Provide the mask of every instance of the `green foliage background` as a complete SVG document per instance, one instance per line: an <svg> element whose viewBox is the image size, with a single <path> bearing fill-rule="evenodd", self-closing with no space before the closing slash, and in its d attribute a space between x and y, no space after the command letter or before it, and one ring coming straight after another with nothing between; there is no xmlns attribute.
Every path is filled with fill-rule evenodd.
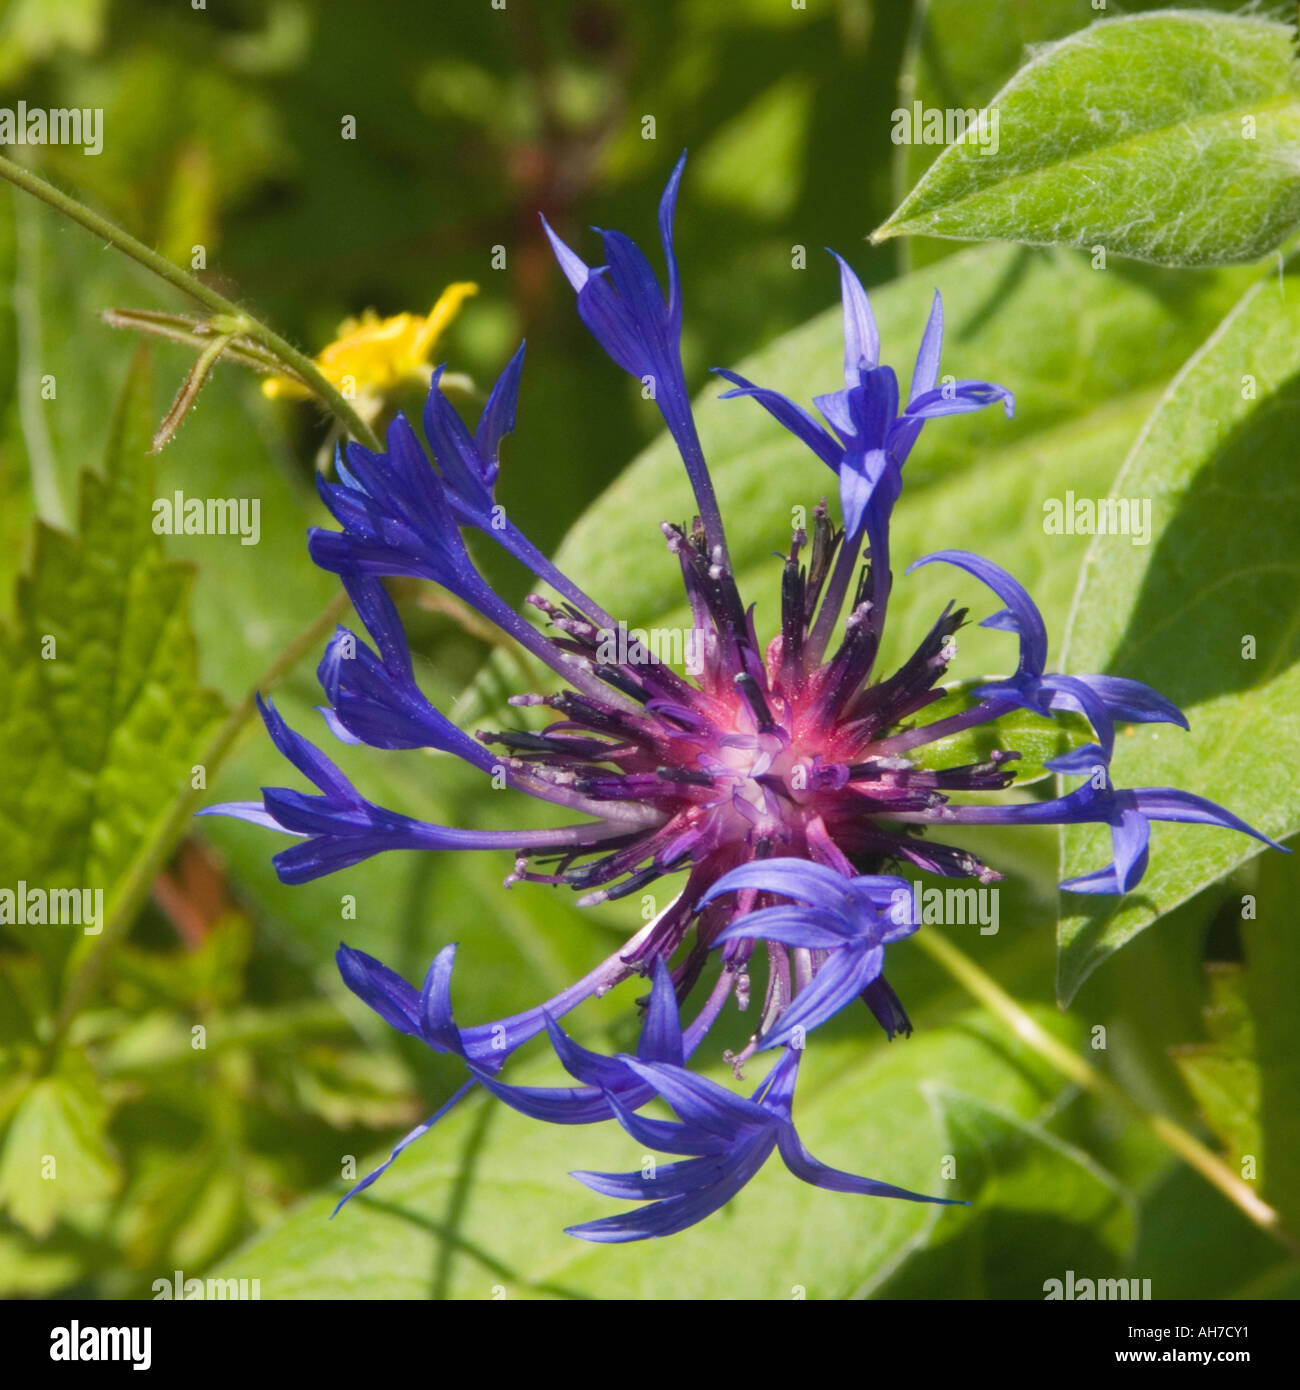
<svg viewBox="0 0 1300 1390"><path fill-rule="evenodd" d="M1008 383L1019 409L932 425L909 464L894 537L897 568L940 544L972 548L1011 568L1041 603L1059 663L1150 680L1188 710L1193 728L1122 731L1117 781L1189 786L1282 839L1300 830L1296 434L1300 397L1300 285L1277 251L1300 215L1297 79L1284 26L1208 5L1191 21L1147 16L1155 31L1099 27L1086 0L581 2L341 5L265 0L219 5L12 0L0 6L0 105L103 107L104 153L44 147L32 165L186 267L201 244L211 282L314 352L348 313L425 311L452 279L481 284L437 354L482 385L529 338L517 433L508 444L499 497L593 594L636 626L670 625L681 597L655 522L686 514L686 485L652 410L590 340L538 231L537 210L583 249L593 223L652 239L654 203L677 152L691 150L676 228L687 302L684 357L747 596L770 628L791 505L814 503L830 481L756 407L716 400L705 369L727 363L803 399L835 382L840 349L837 283L821 246L848 254L872 291L888 361L906 372L936 284L948 310L945 371ZM0 928L0 1293L145 1297L174 1271L259 1278L263 1297L1039 1297L1050 1277L1149 1278L1158 1297L1296 1297L1297 1262L1139 1125L1074 1087L912 944L896 948L889 972L918 1029L891 1047L862 1017L842 1016L809 1053L796 1112L805 1141L828 1162L929 1191L947 1154L971 1209L939 1211L810 1191L774 1168L701 1228L649 1247L590 1248L560 1228L609 1210L566 1170L637 1165L635 1146L614 1129L553 1130L477 1101L455 1114L331 1224L347 1158L361 1171L455 1088L458 1068L384 1027L342 989L332 959L340 935L415 979L446 941L463 942L455 1005L462 1020L499 1017L552 993L611 950L637 918L636 899L588 911L537 885L503 893L496 859L392 856L298 889L277 883L268 834L190 813L293 777L243 711L253 686L337 593L305 555L326 424L311 407L267 403L252 376L222 365L163 454L144 451L190 360L172 343L142 355L98 318L108 305L184 310L180 297L37 202L0 190L0 884L102 885L112 928L97 938L49 927ZM1130 902L1088 918L1054 884L1106 852L1089 833L987 832L971 841L1006 873L998 935L937 925L1041 1023L1133 1096L1198 1134L1300 1230L1297 867L1243 839L1189 827L1156 828L1152 872ZM494 709L520 676L411 585L398 593L427 692L469 722ZM434 820L505 826L520 815L442 759L343 750L339 759L373 800ZM899 105L982 106L1012 80L1000 155L890 142ZM1106 494L1154 498L1153 544L1043 534L1043 499ZM261 542L151 533L152 501L174 492L261 499ZM929 569L898 584L882 666L905 654L952 592L952 576ZM619 1046L634 1036L630 992L617 992L577 1016L585 1041ZM316 639L276 694L292 723L311 728ZM961 675L1008 669L1005 635L963 632ZM1270 158L1246 163L1228 112L1260 115ZM516 599L529 578L485 550L482 565ZM521 1060L517 1079L557 1079L540 1049ZM1224 81L1187 80L1212 50ZM1169 133L1197 129L1192 154Z"/></svg>

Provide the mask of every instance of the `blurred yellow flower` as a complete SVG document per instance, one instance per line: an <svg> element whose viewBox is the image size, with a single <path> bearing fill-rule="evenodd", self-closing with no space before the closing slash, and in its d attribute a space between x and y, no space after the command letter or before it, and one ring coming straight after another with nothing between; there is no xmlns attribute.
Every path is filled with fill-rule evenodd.
<svg viewBox="0 0 1300 1390"><path fill-rule="evenodd" d="M363 415L403 388L415 384L427 385L430 373L429 358L440 336L457 315L464 300L478 292L477 284L457 281L445 289L426 318L407 312L381 319L373 309L340 324L336 337L314 360L324 376L348 399L356 400ZM263 393L271 399L307 399L311 393L295 379L275 375L262 382Z"/></svg>

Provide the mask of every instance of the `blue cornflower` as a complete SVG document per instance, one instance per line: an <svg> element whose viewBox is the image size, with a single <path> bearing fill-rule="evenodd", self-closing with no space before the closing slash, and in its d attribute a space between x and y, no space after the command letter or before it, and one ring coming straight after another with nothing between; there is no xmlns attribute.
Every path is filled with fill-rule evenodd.
<svg viewBox="0 0 1300 1390"><path fill-rule="evenodd" d="M481 831L434 825L375 806L267 701L259 706L273 742L316 791L264 787L261 800L213 808L297 837L273 862L285 883L305 882L388 850L508 850L515 859L507 882L567 885L588 904L638 893L663 876L679 875L679 891L655 918L571 987L523 1014L461 1028L451 1011L452 946L439 951L420 990L365 953L342 945L337 960L346 985L391 1025L464 1065L466 1083L353 1191L364 1189L461 1097L480 1086L530 1116L574 1126L614 1119L643 1144L687 1157L655 1176L579 1174L590 1186L649 1206L573 1229L588 1240L628 1240L680 1230L725 1204L776 1149L797 1177L839 1191L938 1201L819 1165L793 1130L790 1102L802 1048L823 1021L860 999L891 1037L912 1027L883 970L886 950L918 928L901 867L988 881L1001 876L972 853L933 837L945 824L1108 824L1115 862L1061 886L1080 893L1128 892L1146 870L1150 820L1195 821L1269 839L1214 803L1171 788L1115 789L1108 774L1116 721L1187 723L1170 701L1134 680L1048 673L1046 628L1028 593L1004 570L966 551L943 550L916 563L948 562L987 584L1005 605L983 622L1019 638L1017 670L980 686L971 708L926 725L913 718L937 700L965 612L948 604L901 667L882 678L875 669L891 584L888 529L905 462L926 420L1012 401L1005 387L977 380L938 384L943 306L936 295L903 409L862 285L843 260L844 387L815 398L829 429L784 396L725 371L737 395L752 396L839 475L843 529L817 506L812 536L797 532L783 563L780 632L763 644L738 590L680 359L682 290L672 238L680 161L658 207L667 292L638 247L620 232L601 232L607 264L592 268L546 228L583 320L619 367L648 383L682 456L700 511L691 526L661 526L683 580L694 628L690 676L612 638L622 625L547 560L495 500L502 440L514 430L523 348L509 361L472 432L433 381L424 413L424 442L400 415L377 453L350 443L320 494L341 529L311 531L310 555L343 581L368 639L340 627L319 665L327 730L341 740L382 749L434 748L580 819L548 829ZM563 687L512 700L556 715L546 730L461 731L420 691L399 616L382 580L407 575L441 585L556 672ZM1051 766L1088 781L1060 798L1012 804L955 800L1009 787L1015 751L941 771L921 767L910 752L1018 709L1083 714L1096 739ZM749 1100L687 1068L724 1007L748 1002L750 966L762 952L768 971L758 1025L733 1067L762 1049L786 1049ZM636 975L653 979L638 1052L606 1058L575 1043L557 1020ZM545 580L563 602L529 595L551 630L529 623L492 589L469 555L464 528L495 542ZM544 1032L576 1086L513 1086L501 1073L517 1048ZM684 1026L677 1008L707 975L706 1000ZM678 1113L674 1123L639 1113L659 1097Z"/></svg>
<svg viewBox="0 0 1300 1390"><path fill-rule="evenodd" d="M652 1086L680 1117L679 1124L642 1118L615 1101L616 1116L630 1135L644 1146L686 1156L686 1161L621 1173L578 1171L572 1175L596 1192L615 1198L648 1202L648 1206L569 1228L569 1233L594 1242L619 1243L672 1234L693 1225L722 1207L759 1171L775 1148L793 1175L813 1185L834 1191L946 1205L965 1205L952 1199L928 1196L830 1167L813 1158L800 1140L792 1119L793 1092L801 1051L787 1050L749 1100L679 1066L626 1059L625 1065Z"/></svg>

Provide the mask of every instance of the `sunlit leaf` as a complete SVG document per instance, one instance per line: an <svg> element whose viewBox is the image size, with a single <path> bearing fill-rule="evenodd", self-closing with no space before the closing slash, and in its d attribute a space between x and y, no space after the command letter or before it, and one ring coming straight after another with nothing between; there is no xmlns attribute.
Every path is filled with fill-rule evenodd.
<svg viewBox="0 0 1300 1390"><path fill-rule="evenodd" d="M1300 218L1300 169L1294 153L1300 138L1300 74L1293 50L1294 28L1256 16L1166 11L1105 20L1039 51L989 103L979 122L943 152L873 238L912 234L1089 247L1163 264L1189 266L1255 260L1277 245Z"/></svg>
<svg viewBox="0 0 1300 1390"><path fill-rule="evenodd" d="M1253 286L1172 384L1115 481L1113 496L1150 504L1151 544L1135 545L1124 535L1095 536L1083 571L1068 637L1068 669L1111 672L1147 681L1185 711L1191 732L1150 725L1118 740L1113 771L1118 786L1175 786L1215 801L1277 840L1300 828L1300 732L1292 713L1300 697L1295 536L1300 532L1300 491L1294 465L1294 444L1300 411L1300 280L1292 268L1284 278L1270 273ZM1151 866L1137 890L1121 900L1069 896L1059 930L1061 998L1068 1001L1095 967L1152 921L1264 848L1256 839L1211 827L1157 824L1152 831ZM1095 827L1072 827L1064 836L1063 878L1109 863L1109 834Z"/></svg>

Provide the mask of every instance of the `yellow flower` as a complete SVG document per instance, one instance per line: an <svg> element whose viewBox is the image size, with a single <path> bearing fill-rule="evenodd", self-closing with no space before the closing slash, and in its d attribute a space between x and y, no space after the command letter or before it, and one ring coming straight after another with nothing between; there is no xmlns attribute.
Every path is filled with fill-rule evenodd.
<svg viewBox="0 0 1300 1390"><path fill-rule="evenodd" d="M346 397L357 401L363 415L403 388L417 383L427 385L430 373L429 358L440 336L455 318L464 299L478 292L477 284L457 281L445 289L426 318L406 312L382 319L371 309L359 317L346 319L339 327L337 336L314 360L324 377ZM263 394L272 399L306 399L312 393L292 378L274 376L262 382Z"/></svg>

